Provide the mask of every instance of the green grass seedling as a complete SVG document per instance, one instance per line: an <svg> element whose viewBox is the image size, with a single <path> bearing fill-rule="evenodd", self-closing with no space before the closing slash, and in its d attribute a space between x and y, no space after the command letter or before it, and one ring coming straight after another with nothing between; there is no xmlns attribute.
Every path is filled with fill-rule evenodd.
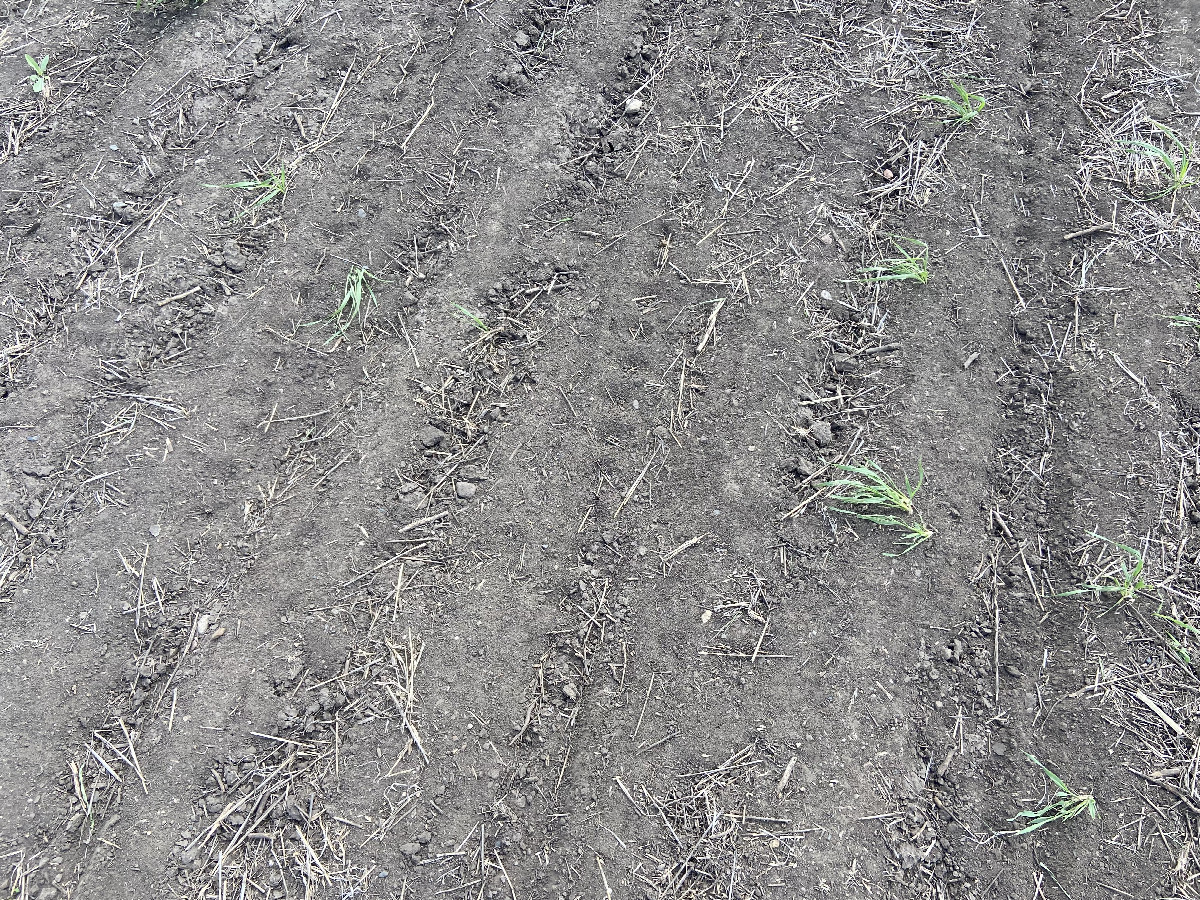
<svg viewBox="0 0 1200 900"><path fill-rule="evenodd" d="M930 276L930 261L928 244L917 239L892 236L892 244L900 255L896 257L884 258L875 264L860 268L860 282L866 284L881 283L895 281L915 281L921 284L926 284Z"/></svg>
<svg viewBox="0 0 1200 900"><path fill-rule="evenodd" d="M39 60L26 53L25 60L34 73L28 76L28 80L34 93L45 94L49 84L49 79L47 75L47 68L50 61L50 55L44 55Z"/></svg>
<svg viewBox="0 0 1200 900"><path fill-rule="evenodd" d="M1152 590L1155 586L1145 576L1145 561L1141 552L1130 546L1106 538L1092 531L1092 536L1104 542L1120 551L1115 560L1094 581L1085 583L1058 595L1062 597L1078 596L1086 594L1103 595L1115 595L1114 607L1134 599L1139 593Z"/></svg>
<svg viewBox="0 0 1200 900"><path fill-rule="evenodd" d="M282 199L286 194L288 184L286 166L281 164L278 173L266 175L256 180L245 180L233 183L221 185L208 184L207 187L254 191L258 194L246 209L237 215L237 219L256 212L277 198Z"/></svg>
<svg viewBox="0 0 1200 900"><path fill-rule="evenodd" d="M923 483L923 468L919 468L915 485L905 474L903 485L882 471L878 464L872 461L862 466L839 464L836 468L847 476L822 483L822 487L830 489L828 499L832 502L851 506L852 510L837 510L853 516L868 512L913 514L915 510L913 500Z"/></svg>
<svg viewBox="0 0 1200 900"><path fill-rule="evenodd" d="M1194 641L1200 633L1195 626L1178 616L1164 613L1160 611L1155 613L1155 618L1172 626L1180 631L1186 640L1190 636ZM1187 667L1192 667L1192 655L1183 641L1169 632L1165 636L1166 642L1179 661Z"/></svg>
<svg viewBox="0 0 1200 900"><path fill-rule="evenodd" d="M1161 123L1151 120L1149 124L1162 135L1165 146L1161 146L1147 140L1137 139L1125 143L1131 153L1136 153L1155 162L1157 172L1166 185L1164 189L1148 199L1155 200L1174 194L1184 188L1197 184L1198 180L1191 174L1192 164L1197 154L1196 147L1185 144L1175 131Z"/></svg>
<svg viewBox="0 0 1200 900"><path fill-rule="evenodd" d="M347 276L342 299L331 317L335 325L334 335L329 339L332 341L345 336L351 326L357 321L361 329L365 327L370 310L379 304L370 283L380 280L363 267L353 266Z"/></svg>
<svg viewBox="0 0 1200 900"><path fill-rule="evenodd" d="M314 322L306 323L301 327L312 327L324 324L331 324L335 330L326 343L330 344L346 336L352 326L357 322L361 330L365 328L371 309L378 305L378 300L371 286L372 282L378 282L382 280L361 266L352 266L346 278L342 298L332 313L325 318Z"/></svg>
<svg viewBox="0 0 1200 900"><path fill-rule="evenodd" d="M1170 316L1169 321L1169 327L1189 328L1200 331L1200 317L1184 314Z"/></svg>
<svg viewBox="0 0 1200 900"><path fill-rule="evenodd" d="M954 114L953 122L958 125L969 123L986 107L986 99L979 95L971 93L953 79L947 79L957 95L957 99L943 95L922 95L920 100L935 102L941 105L948 111Z"/></svg>
<svg viewBox="0 0 1200 900"><path fill-rule="evenodd" d="M1056 774L1031 754L1026 753L1028 759L1042 770L1045 775L1054 783L1055 790L1044 807L1037 810L1028 810L1017 813L1010 821L1028 820L1024 827L1007 833L1020 836L1031 833L1056 822L1065 822L1085 812L1094 821L1098 816L1097 804L1093 795L1079 793L1069 788L1061 777Z"/></svg>
<svg viewBox="0 0 1200 900"><path fill-rule="evenodd" d="M461 314L471 322L473 326L483 332L487 332L489 330L487 325L479 314L456 302L451 303Z"/></svg>
<svg viewBox="0 0 1200 900"><path fill-rule="evenodd" d="M835 512L899 531L898 546L902 547L899 553L890 555L903 555L931 538L935 532L915 515L914 497L923 484L924 470L919 467L915 483L905 474L902 484L887 474L873 461L861 466L843 464L836 467L845 477L823 482L820 487L830 490L826 500Z"/></svg>
<svg viewBox="0 0 1200 900"><path fill-rule="evenodd" d="M883 527L892 529L899 532L895 544L902 549L895 553L888 552L883 555L894 557L903 556L934 536L934 530L919 519L905 519L895 515L861 514L843 510L837 511Z"/></svg>
<svg viewBox="0 0 1200 900"><path fill-rule="evenodd" d="M1154 617L1158 621L1165 623L1178 631L1178 637L1169 630L1164 634L1165 639L1172 651L1180 662L1187 668L1193 668L1193 653L1197 644L1200 644L1200 629L1185 617L1174 603L1169 613L1163 611L1163 605L1160 606Z"/></svg>

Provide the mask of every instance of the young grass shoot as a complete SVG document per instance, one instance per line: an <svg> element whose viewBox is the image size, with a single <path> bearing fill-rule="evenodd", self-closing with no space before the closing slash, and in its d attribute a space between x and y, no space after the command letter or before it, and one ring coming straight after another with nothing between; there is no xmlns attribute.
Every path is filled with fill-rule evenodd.
<svg viewBox="0 0 1200 900"><path fill-rule="evenodd" d="M1131 155L1151 162L1156 182L1162 189L1146 199L1156 200L1176 193L1184 188L1200 183L1192 172L1192 165L1197 152L1195 147L1184 143L1177 133L1164 124L1151 120L1150 124L1162 137L1161 145L1148 140L1136 139L1124 143Z"/></svg>
<svg viewBox="0 0 1200 900"><path fill-rule="evenodd" d="M892 236L891 241L899 256L882 259L876 263L859 269L861 284L872 284L899 281L914 281L923 285L927 283L930 276L930 264L929 247L924 241L900 236Z"/></svg>
<svg viewBox="0 0 1200 900"><path fill-rule="evenodd" d="M845 464L837 465L844 477L824 482L819 486L829 491L825 500L835 512L898 531L897 545L902 548L899 553L890 555L904 555L931 538L935 532L916 515L914 499L922 485L924 476L923 468L919 467L915 483L905 473L902 483L888 475L873 461L861 466Z"/></svg>
<svg viewBox="0 0 1200 900"><path fill-rule="evenodd" d="M948 79L950 85L956 94L957 98L944 95L922 95L920 99L929 102L935 102L939 104L952 114L951 122L956 125L963 125L968 123L978 116L986 106L986 99L980 95L971 93L958 82L953 79Z"/></svg>
<svg viewBox="0 0 1200 900"><path fill-rule="evenodd" d="M1009 821L1026 821L1025 825L1019 829L1006 833L1018 836L1028 834L1056 822L1065 822L1085 812L1093 820L1097 819L1098 813L1097 803L1093 795L1080 793L1069 788L1063 779L1032 755L1027 753L1029 761L1039 767L1055 786L1055 791L1041 809L1021 811Z"/></svg>
<svg viewBox="0 0 1200 900"><path fill-rule="evenodd" d="M1168 321L1170 327L1185 328L1189 328L1200 332L1200 316L1184 314L1178 314L1170 317Z"/></svg>
<svg viewBox="0 0 1200 900"><path fill-rule="evenodd" d="M1191 669L1193 665L1193 653L1188 645L1196 643L1200 637L1200 630L1190 622L1173 606L1170 613L1165 613L1161 609L1153 616L1156 620L1165 623L1179 632L1179 637L1169 631L1163 635L1169 647L1180 663L1187 669Z"/></svg>
<svg viewBox="0 0 1200 900"><path fill-rule="evenodd" d="M1155 586L1145 576L1145 562L1142 553L1133 547L1106 538L1092 531L1091 536L1118 550L1100 570L1094 579L1058 595L1066 597L1090 594L1096 596L1106 595L1114 598L1114 607L1133 600L1139 593L1151 591Z"/></svg>
<svg viewBox="0 0 1200 900"><path fill-rule="evenodd" d="M352 266L346 277L342 298L330 315L323 319L314 322L306 323L301 327L313 327L324 324L333 325L333 333L325 343L331 344L344 338L356 322L361 330L365 330L369 314L372 308L378 306L378 300L371 285L382 280L361 266Z"/></svg>
<svg viewBox="0 0 1200 900"><path fill-rule="evenodd" d="M286 194L288 183L286 166L281 164L278 172L264 175L257 179L251 179L223 185L206 185L207 187L232 189L255 192L257 196L252 200L248 207L238 214L235 220L256 213L277 198L281 200Z"/></svg>
<svg viewBox="0 0 1200 900"><path fill-rule="evenodd" d="M479 313L475 312L460 304L452 301L451 303L461 315L470 321L473 326L482 332L486 332L489 330L487 325Z"/></svg>

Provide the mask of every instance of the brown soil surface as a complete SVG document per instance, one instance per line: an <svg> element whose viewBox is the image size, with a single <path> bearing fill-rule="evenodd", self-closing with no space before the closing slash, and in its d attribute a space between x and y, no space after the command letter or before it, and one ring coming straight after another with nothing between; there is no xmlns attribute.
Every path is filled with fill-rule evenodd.
<svg viewBox="0 0 1200 900"><path fill-rule="evenodd" d="M1194 897L1200 871L1200 245L1196 5L1152 0L981 3L976 0L486 0L480 2L0 0L0 436L0 859L13 898L163 898L1033 898ZM916 488L911 508L853 507L845 483L877 472ZM961 121L944 101L958 84L975 106Z"/></svg>

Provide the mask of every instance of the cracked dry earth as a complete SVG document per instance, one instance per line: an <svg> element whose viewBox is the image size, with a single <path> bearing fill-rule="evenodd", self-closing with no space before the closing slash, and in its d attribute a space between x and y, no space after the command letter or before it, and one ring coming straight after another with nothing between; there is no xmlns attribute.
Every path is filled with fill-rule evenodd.
<svg viewBox="0 0 1200 900"><path fill-rule="evenodd" d="M476 2L5 0L0 28L0 292L3 344L0 396L0 863L12 898L892 898L1193 898L1200 869L1200 328L1196 154L1198 15L1195 0L972 2L968 0L487 0ZM879 525L841 499L856 470L918 485L912 508ZM928 277L887 278L899 248L926 248ZM950 109L956 83L972 98L966 117Z"/></svg>

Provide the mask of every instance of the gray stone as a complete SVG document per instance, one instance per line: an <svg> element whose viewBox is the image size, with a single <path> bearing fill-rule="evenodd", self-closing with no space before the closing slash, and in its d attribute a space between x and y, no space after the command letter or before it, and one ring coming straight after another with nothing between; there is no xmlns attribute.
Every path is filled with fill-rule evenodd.
<svg viewBox="0 0 1200 900"><path fill-rule="evenodd" d="M419 431L418 438L422 446L427 449L432 449L441 445L446 438L446 434L439 429L433 426L429 426Z"/></svg>
<svg viewBox="0 0 1200 900"><path fill-rule="evenodd" d="M822 420L815 421L809 430L809 435L819 447L826 447L830 445L833 439L832 430L830 424Z"/></svg>

